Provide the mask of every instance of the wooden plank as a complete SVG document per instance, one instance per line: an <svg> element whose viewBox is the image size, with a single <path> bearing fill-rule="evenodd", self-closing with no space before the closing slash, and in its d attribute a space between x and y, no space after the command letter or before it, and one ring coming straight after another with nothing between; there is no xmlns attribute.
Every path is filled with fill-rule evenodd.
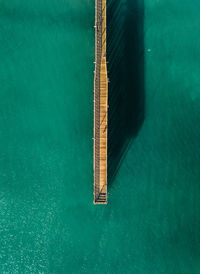
<svg viewBox="0 0 200 274"><path fill-rule="evenodd" d="M94 174L94 204L107 204L107 127L108 93L108 81L107 74L106 51L106 0L96 0L95 11L95 63L94 86L94 152L93 156Z"/></svg>

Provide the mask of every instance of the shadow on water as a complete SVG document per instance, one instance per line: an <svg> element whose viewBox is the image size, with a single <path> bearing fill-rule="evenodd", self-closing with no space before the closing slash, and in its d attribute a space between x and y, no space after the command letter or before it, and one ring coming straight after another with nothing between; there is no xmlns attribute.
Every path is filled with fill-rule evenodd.
<svg viewBox="0 0 200 274"><path fill-rule="evenodd" d="M144 0L108 0L107 13L107 55L108 67L109 89L108 130L108 185L111 185L129 145L131 140L136 136L143 122L145 114L145 101L144 78L144 34L143 30L144 10Z"/></svg>

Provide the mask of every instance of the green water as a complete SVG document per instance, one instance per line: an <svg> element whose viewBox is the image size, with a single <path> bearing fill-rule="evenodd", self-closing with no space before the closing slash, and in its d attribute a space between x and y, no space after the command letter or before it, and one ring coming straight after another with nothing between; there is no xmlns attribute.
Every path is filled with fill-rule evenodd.
<svg viewBox="0 0 200 274"><path fill-rule="evenodd" d="M0 273L135 273L196 274L200 273L200 184L200 140L200 61L199 16L200 2L196 0L145 0L144 5L145 14L143 23L145 110L145 118L137 134L137 138L132 138L128 151L124 156L119 170L109 189L109 202L107 206L93 206L92 149L93 119L94 1L56 0L21 0L5 1L1 0L0 5L0 172ZM131 1L123 0L124 17L128 11L126 4Z"/></svg>

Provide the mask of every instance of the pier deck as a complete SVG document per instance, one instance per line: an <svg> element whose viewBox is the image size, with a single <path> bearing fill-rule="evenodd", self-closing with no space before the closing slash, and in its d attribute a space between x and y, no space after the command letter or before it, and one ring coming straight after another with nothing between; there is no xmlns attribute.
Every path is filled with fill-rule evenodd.
<svg viewBox="0 0 200 274"><path fill-rule="evenodd" d="M94 84L94 153L93 157L94 175L94 204L107 204L107 125L108 95L108 81L107 74L106 51L106 0L96 0L95 7L95 61Z"/></svg>

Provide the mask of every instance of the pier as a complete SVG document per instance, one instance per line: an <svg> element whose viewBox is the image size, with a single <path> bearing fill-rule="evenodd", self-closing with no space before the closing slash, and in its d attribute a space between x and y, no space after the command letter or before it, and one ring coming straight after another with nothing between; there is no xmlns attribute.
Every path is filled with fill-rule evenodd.
<svg viewBox="0 0 200 274"><path fill-rule="evenodd" d="M108 104L108 80L107 73L106 50L106 0L96 0L95 3L95 60L94 83L94 122L93 155L94 182L94 204L107 204L107 124L108 116L107 118Z"/></svg>

